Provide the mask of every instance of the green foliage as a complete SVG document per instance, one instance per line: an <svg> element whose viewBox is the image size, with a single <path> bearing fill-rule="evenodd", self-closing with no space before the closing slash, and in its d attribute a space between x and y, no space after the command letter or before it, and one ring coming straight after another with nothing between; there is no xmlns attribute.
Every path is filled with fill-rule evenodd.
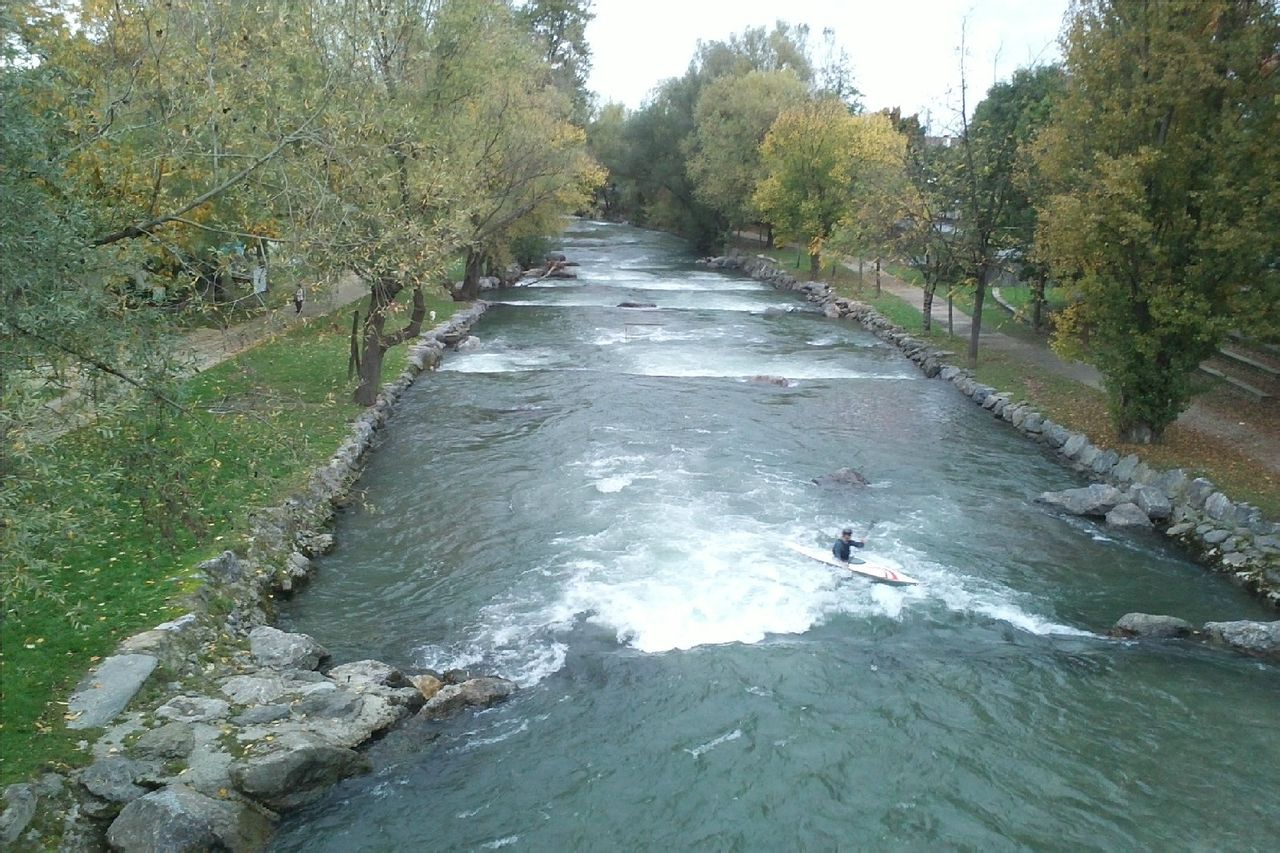
<svg viewBox="0 0 1280 853"><path fill-rule="evenodd" d="M44 761L84 761L73 745L84 733L65 731L57 699L65 696L94 658L109 654L120 639L177 615L173 600L189 590L193 564L235 544L253 509L275 504L338 445L359 408L346 402L347 320L340 313L295 327L288 333L190 379L175 392L189 413L179 419L164 405L101 420L97 428L77 430L38 450L58 476L33 482L24 494L24 513L67 527L32 544L44 567L44 594L28 589L7 591L2 631L4 677L0 731L5 759L2 782L16 781L38 770ZM441 298L430 304L443 320L454 310L453 301ZM403 369L403 360L384 363L384 380ZM169 509L174 489L183 493L181 515Z"/></svg>
<svg viewBox="0 0 1280 853"><path fill-rule="evenodd" d="M811 273L818 273L823 244L830 238L838 222L849 217L856 195L869 190L879 173L901 172L906 140L884 114L853 116L839 101L825 100L809 103L781 113L768 132L760 149L764 173L754 196L754 203L784 234L808 245L811 261Z"/></svg>
<svg viewBox="0 0 1280 853"><path fill-rule="evenodd" d="M1274 3L1096 1L1081 4L1068 35L1066 94L1040 140L1039 168L1053 190L1040 209L1040 251L1061 281L1071 282L1080 299L1058 324L1060 344L1086 331L1106 380L1114 426L1126 440L1157 440L1185 407L1193 392L1190 374L1233 326L1275 330L1280 292L1280 232L1275 227L1280 206L1275 187L1280 184L1280 108L1275 71L1280 25Z"/></svg>
<svg viewBox="0 0 1280 853"><path fill-rule="evenodd" d="M698 198L721 214L733 229L757 220L758 212L751 201L761 170L760 147L769 129L782 111L804 101L807 96L805 84L790 70L777 71L751 71L740 77L722 77L708 84L700 95L695 109L696 131L690 142L688 169Z"/></svg>

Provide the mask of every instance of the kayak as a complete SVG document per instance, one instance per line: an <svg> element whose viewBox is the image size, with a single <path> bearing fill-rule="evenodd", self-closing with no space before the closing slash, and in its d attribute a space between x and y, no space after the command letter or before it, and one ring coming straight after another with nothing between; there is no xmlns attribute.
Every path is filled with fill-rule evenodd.
<svg viewBox="0 0 1280 853"><path fill-rule="evenodd" d="M895 585L918 585L918 580L887 567L859 560L846 563L839 560L830 552L789 542L785 544L790 550L831 566L847 570L867 577L878 582Z"/></svg>

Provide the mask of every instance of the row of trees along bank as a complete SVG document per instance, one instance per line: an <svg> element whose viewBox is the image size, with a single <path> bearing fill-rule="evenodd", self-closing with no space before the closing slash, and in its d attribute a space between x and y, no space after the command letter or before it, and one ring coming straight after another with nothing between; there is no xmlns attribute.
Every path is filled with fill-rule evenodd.
<svg viewBox="0 0 1280 853"><path fill-rule="evenodd" d="M828 32L818 50L810 50L808 30L783 24L700 45L685 75L662 83L637 112L612 103L597 112L588 130L589 146L611 175L600 192L600 206L617 216L683 233L705 248L753 224L809 249L811 275L818 274L824 252L903 259L919 273L925 288L924 328L930 327L930 304L940 283L972 288L974 307L968 358L977 363L982 306L990 279L1011 265L1042 294L1048 281L1071 292L1071 307L1056 319L1054 346L1067 355L1086 355L1105 376L1113 424L1121 441L1155 442L1192 399L1192 372L1232 330L1266 341L1280 341L1280 160L1280 18L1275 0L1079 0L1065 28L1063 65L1023 69L993 87L971 111L962 81L955 121L947 136L931 136L918 118L893 109L866 115L848 73L849 63Z"/></svg>
<svg viewBox="0 0 1280 853"><path fill-rule="evenodd" d="M242 0L85 0L79 3L29 0L0 5L0 416L0 539L6 592L38 578L57 556L48 543L73 536L77 506L42 507L31 486L66 476L41 432L49 424L49 401L85 400L92 430L129 437L84 490L101 492L122 477L156 499L148 505L173 524L185 525L188 471L209 461L188 457L174 424L187 418L181 380L185 368L176 333L230 299L238 254L262 265L271 255L273 282L316 284L354 273L369 288L351 333L359 368L354 398L364 406L374 401L386 351L420 333L426 313L426 292L441 292L449 264L463 258L467 276L458 298L474 300L482 270L513 261L566 214L584 208L605 173L585 150L588 0L291 0L261 4Z"/></svg>

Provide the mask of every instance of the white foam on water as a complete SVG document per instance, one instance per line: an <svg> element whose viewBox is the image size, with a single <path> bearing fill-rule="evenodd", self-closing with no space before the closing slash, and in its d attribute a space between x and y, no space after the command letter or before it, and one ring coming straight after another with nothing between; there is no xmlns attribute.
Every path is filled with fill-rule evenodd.
<svg viewBox="0 0 1280 853"><path fill-rule="evenodd" d="M739 739L743 734L740 728L734 730L703 744L691 749L686 748L684 751L689 753L695 760L703 754L720 745L727 742Z"/></svg>
<svg viewBox="0 0 1280 853"><path fill-rule="evenodd" d="M511 835L483 843L481 847L487 849L497 849L517 843L520 839L520 835Z"/></svg>
<svg viewBox="0 0 1280 853"><path fill-rule="evenodd" d="M529 349L498 351L477 348L456 355L444 360L439 369L443 372L489 374L533 371L551 369L575 369L572 365L566 364L564 355L553 350Z"/></svg>
<svg viewBox="0 0 1280 853"><path fill-rule="evenodd" d="M668 539L657 542L641 539L601 570L571 579L564 591L564 610L585 615L587 621L612 631L620 642L643 652L654 653L727 643L756 643L773 634L802 634L839 611L894 617L902 609L901 595L885 597L868 589L848 591L838 584L832 572L819 564L797 565L794 556L776 551L771 537L755 534L737 534L730 540L699 528L710 522L702 512L669 508Z"/></svg>

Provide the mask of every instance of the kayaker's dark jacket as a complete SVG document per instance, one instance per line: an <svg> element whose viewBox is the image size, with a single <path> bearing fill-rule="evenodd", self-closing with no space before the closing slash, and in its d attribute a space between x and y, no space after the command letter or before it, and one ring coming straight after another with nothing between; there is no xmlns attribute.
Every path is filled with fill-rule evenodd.
<svg viewBox="0 0 1280 853"><path fill-rule="evenodd" d="M834 557L843 562L848 562L850 558L850 550L851 546L861 548L864 546L865 542L854 540L847 542L842 539L837 539L832 546L832 552Z"/></svg>

